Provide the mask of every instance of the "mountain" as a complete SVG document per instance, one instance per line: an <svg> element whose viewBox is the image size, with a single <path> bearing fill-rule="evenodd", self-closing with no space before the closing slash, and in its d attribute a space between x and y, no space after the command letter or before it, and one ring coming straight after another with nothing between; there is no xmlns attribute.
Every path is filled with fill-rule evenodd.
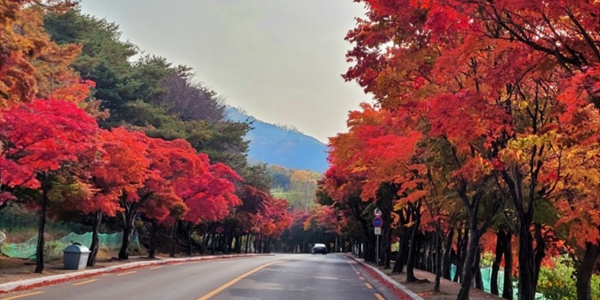
<svg viewBox="0 0 600 300"><path fill-rule="evenodd" d="M286 128L282 126L266 123L244 113L236 108L228 107L226 111L227 118L233 121L242 122L252 122L252 130L247 134L246 138L250 141L248 157L250 161L255 160L272 165L276 165L301 170L312 170L318 172L323 173L328 169L327 156L327 146L323 143L294 129Z"/></svg>

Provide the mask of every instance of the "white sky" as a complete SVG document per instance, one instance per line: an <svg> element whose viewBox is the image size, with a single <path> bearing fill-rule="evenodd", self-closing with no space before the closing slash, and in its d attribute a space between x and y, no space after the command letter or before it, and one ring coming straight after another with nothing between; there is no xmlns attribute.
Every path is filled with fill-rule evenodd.
<svg viewBox="0 0 600 300"><path fill-rule="evenodd" d="M348 111L357 109L360 102L369 101L369 95L365 95L355 82L344 82L340 75L346 71L351 64L346 63L345 54L351 46L344 38L347 31L355 26L354 18L364 16L363 5L349 0L84 0L81 3L83 12L118 24L123 34L122 39L131 41L147 53L163 56L175 64L184 64L195 69L197 79L226 99L229 105L242 108L260 120L270 123L292 125L302 132L327 143L327 138L346 131L346 120Z"/></svg>

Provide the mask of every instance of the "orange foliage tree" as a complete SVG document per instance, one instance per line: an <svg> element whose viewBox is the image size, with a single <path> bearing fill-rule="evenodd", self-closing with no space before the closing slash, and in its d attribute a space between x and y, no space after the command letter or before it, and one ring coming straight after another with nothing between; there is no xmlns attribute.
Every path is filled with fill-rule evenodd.
<svg viewBox="0 0 600 300"><path fill-rule="evenodd" d="M124 231L123 238L119 254L119 259L127 259L129 244L134 231L134 223L139 212L151 219L159 222L165 219L173 213L183 214L182 209L186 210L182 199L175 191L174 182L192 176L198 172L203 173L208 171L207 166L199 159L195 151L187 141L183 140L166 141L161 139L148 137L144 135L140 135L141 142L147 144L148 150L145 154L150 163L148 174L142 185L133 192L125 194L120 200L121 211L120 215Z"/></svg>
<svg viewBox="0 0 600 300"><path fill-rule="evenodd" d="M8 107L19 103L32 101L36 95L43 98L52 98L46 93L38 94L38 85L43 78L50 78L37 68L46 57L52 56L66 63L61 70L66 71L72 77L77 77L66 66L78 52L78 46L72 45L61 47L50 41L49 37L43 30L43 16L46 11L62 12L73 5L71 1L62 1L58 0L46 1L22 0L17 1L3 0L0 3L0 34L3 46L0 50L0 109ZM74 95L65 91L53 96L57 99L67 99ZM75 79L73 83L78 86L79 82ZM56 82L63 78L56 78ZM50 55L52 53L61 55Z"/></svg>
<svg viewBox="0 0 600 300"><path fill-rule="evenodd" d="M425 161L425 170L438 172L438 178L448 183L450 195L469 212L468 249L462 272L463 287L459 299L468 299L472 265L479 256L479 241L497 212L516 217L519 225L513 228L519 239L519 293L523 299L533 299L540 267L548 248L547 227L553 225L546 215L556 213L556 208L543 205L558 194L557 183L565 174L565 164L558 163L573 144L559 142L558 136L571 135L592 116L579 113L589 103L597 106L598 95L596 21L597 16L583 17L584 12L597 10L598 4L553 3L502 1L404 1L392 0L376 1L364 0L368 13L348 34L347 39L356 45L347 55L354 65L345 75L346 80L355 80L368 92L373 94L380 108L397 120L381 129L365 126L367 135L376 141L382 130L397 136L403 136L392 128L397 124L421 133L425 138L420 141L421 149L442 164ZM373 168L391 176L402 176L403 171L386 169L386 164L369 164L403 155L400 148L386 147L392 151L376 153L371 161L365 157L367 153L376 151L377 147L364 148L364 137L347 140L361 155L349 169L364 172ZM595 233L593 219L586 232ZM589 293L581 283L581 297ZM431 198L433 190L422 190ZM367 175L371 184L376 185L377 181ZM575 139L575 143L586 143L584 139ZM392 146L399 142L388 138ZM579 179L590 182L590 177ZM344 148L340 142L335 147ZM349 152L340 150L342 156Z"/></svg>
<svg viewBox="0 0 600 300"><path fill-rule="evenodd" d="M110 130L103 130L99 135L98 141L99 145L99 156L90 162L90 169L87 181L96 192L89 198L79 199L73 204L85 213L94 215L94 223L92 237L91 252L88 258L88 266L94 266L99 246L98 233L103 215L112 217L123 211L120 202L125 196L135 194L141 188L150 175L150 161L148 157L148 148L145 135L139 132L130 132L122 128L114 128Z"/></svg>

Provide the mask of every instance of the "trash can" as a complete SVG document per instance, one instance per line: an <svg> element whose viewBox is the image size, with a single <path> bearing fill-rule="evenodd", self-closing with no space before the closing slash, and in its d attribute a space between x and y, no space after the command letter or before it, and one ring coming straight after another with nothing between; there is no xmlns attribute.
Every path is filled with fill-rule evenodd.
<svg viewBox="0 0 600 300"><path fill-rule="evenodd" d="M85 269L87 264L88 257L90 252L88 248L77 242L75 242L63 249L64 255L63 259L64 263L64 268L67 269L74 270Z"/></svg>

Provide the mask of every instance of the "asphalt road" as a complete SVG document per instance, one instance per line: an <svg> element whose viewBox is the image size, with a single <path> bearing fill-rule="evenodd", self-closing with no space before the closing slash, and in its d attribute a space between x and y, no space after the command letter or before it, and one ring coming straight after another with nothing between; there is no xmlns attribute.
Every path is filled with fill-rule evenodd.
<svg viewBox="0 0 600 300"><path fill-rule="evenodd" d="M1 295L3 300L22 299L28 300L55 299L68 300L97 299L143 299L178 300L283 299L295 300L314 299L358 299L362 300L375 299L392 299L392 295L385 287L374 280L359 267L357 263L340 254L319 255L301 254L278 254L271 256L223 259L156 266L102 275L39 288L31 290Z"/></svg>

